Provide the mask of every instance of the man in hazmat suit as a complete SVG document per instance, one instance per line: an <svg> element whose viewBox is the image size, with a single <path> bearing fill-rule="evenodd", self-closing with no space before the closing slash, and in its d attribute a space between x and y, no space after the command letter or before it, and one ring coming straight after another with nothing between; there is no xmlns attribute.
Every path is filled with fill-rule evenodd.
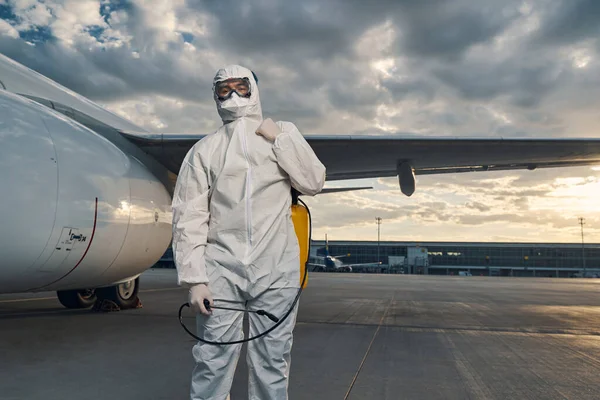
<svg viewBox="0 0 600 400"><path fill-rule="evenodd" d="M325 168L294 124L263 119L256 77L251 70L234 65L218 70L213 82L213 95L223 124L216 132L201 139L187 154L181 167L173 197L173 250L179 285L189 288L189 304L197 313L197 336L210 341L227 342L243 339L243 312L204 308L203 301L216 302L233 308L264 309L278 317L283 316L291 306L301 282L299 245L291 217L291 188L311 197L322 190L325 180ZM267 335L248 343L249 399L287 399L293 330L296 320L297 306L281 325ZM196 364L192 376L191 399L228 399L242 344L217 346L199 342L192 348ZM266 331L274 324L269 320L251 313L249 317L249 333L251 337Z"/></svg>

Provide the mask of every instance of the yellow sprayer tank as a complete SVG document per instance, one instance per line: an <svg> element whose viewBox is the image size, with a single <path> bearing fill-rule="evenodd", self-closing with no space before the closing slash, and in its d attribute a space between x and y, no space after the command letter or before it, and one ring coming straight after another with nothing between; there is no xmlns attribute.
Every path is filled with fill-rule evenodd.
<svg viewBox="0 0 600 400"><path fill-rule="evenodd" d="M309 255L309 242L310 238L309 234L310 227L308 210L301 204L292 204L292 218L300 249L300 284L302 284ZM308 274L304 282L303 288L307 287L308 279Z"/></svg>

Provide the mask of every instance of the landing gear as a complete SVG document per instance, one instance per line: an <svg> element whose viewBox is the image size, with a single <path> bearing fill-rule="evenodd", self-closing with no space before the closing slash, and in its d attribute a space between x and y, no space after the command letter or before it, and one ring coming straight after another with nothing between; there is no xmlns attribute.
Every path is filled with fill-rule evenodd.
<svg viewBox="0 0 600 400"><path fill-rule="evenodd" d="M139 288L139 276L138 278L116 285L97 289L96 294L99 301L109 301L115 304L120 309L127 309L139 307L139 300L138 296Z"/></svg>
<svg viewBox="0 0 600 400"><path fill-rule="evenodd" d="M58 291L57 295L60 302L64 307L71 309L84 309L94 306L94 310L107 311L116 311L126 309L138 308L142 306L138 297L139 287L139 276L138 278L112 286L94 289Z"/></svg>
<svg viewBox="0 0 600 400"><path fill-rule="evenodd" d="M88 289L84 290L78 290L58 291L57 295L60 302L64 307L71 309L80 309L89 308L93 306L97 299L94 289Z"/></svg>

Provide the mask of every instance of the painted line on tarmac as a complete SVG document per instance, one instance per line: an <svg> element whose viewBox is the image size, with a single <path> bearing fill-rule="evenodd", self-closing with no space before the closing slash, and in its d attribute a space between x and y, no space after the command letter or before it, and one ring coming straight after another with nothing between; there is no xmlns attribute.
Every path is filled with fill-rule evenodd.
<svg viewBox="0 0 600 400"><path fill-rule="evenodd" d="M23 302L36 301L47 300L51 300L58 299L55 297L42 297L40 298L30 298L14 299L4 300L0 300L0 303L10 303Z"/></svg>
<svg viewBox="0 0 600 400"><path fill-rule="evenodd" d="M345 395L344 400L347 400L350 395L362 369L369 354L375 340L381 328L390 308L393 303L395 298L395 294L392 294L392 297L385 310L375 331L366 351L356 372Z"/></svg>
<svg viewBox="0 0 600 400"><path fill-rule="evenodd" d="M55 297L41 297L37 298L24 298L16 299L0 300L0 303L14 303L23 302L38 301L53 300L57 300L57 298ZM158 289L152 289L140 290L140 293L157 292L167 291L182 290L182 288L162 288Z"/></svg>

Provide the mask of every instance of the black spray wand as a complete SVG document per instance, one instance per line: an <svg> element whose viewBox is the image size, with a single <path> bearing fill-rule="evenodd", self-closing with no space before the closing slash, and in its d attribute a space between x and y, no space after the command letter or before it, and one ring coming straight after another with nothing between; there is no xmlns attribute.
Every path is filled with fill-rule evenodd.
<svg viewBox="0 0 600 400"><path fill-rule="evenodd" d="M277 317L270 313L265 311L266 310L250 310L233 308L216 306L211 306L209 301L208 299L204 299L204 304L205 308L210 312L211 308L218 309L234 311L247 312L255 313L259 315L268 317L268 318L274 322L278 322L279 320Z"/></svg>

